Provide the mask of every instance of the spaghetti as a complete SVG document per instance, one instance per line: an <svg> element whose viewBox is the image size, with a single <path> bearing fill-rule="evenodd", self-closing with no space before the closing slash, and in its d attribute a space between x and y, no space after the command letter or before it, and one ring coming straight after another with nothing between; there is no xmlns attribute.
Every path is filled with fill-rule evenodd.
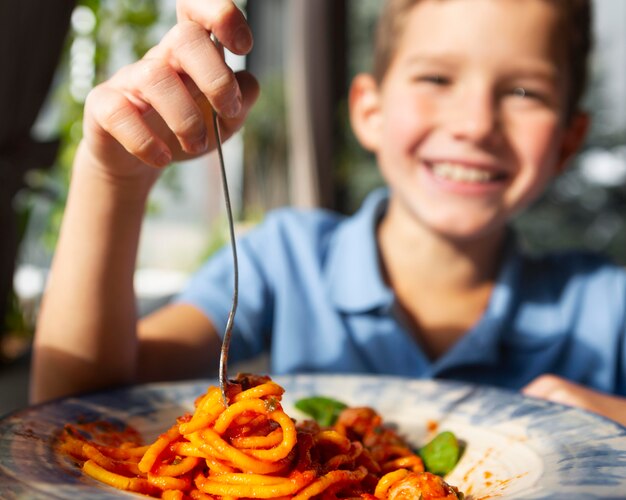
<svg viewBox="0 0 626 500"><path fill-rule="evenodd" d="M194 413L180 416L175 424L148 446L142 445L137 435L129 431L115 434L105 427L97 436L104 439L87 439L79 425L67 424L60 440L61 450L78 460L84 473L113 487L169 500L209 499L228 500L253 498L308 499L359 498L367 500L403 498L442 499L449 500L463 498L456 488L449 486L438 476L425 472L422 461L394 430L383 426L381 417L369 408L348 408L342 411L336 424L331 427L322 427L310 419L297 424L282 410L281 399L284 389L268 377L240 375L230 387L229 406L225 407L218 387L210 387L206 393L196 400Z"/></svg>

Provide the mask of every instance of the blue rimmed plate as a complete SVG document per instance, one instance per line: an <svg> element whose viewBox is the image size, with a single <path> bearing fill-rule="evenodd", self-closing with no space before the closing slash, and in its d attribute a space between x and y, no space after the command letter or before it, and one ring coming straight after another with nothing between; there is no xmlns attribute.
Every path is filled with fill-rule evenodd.
<svg viewBox="0 0 626 500"><path fill-rule="evenodd" d="M462 383L418 380L393 377L338 375L300 375L274 377L286 390L283 400L286 411L296 419L305 418L293 406L293 402L304 396L323 395L334 397L354 406L371 406L381 413L386 421L395 423L415 446L424 443L436 432L451 430L466 443L466 450L459 464L446 478L449 483L457 486L472 500L492 498L557 499L608 499L626 498L626 429L610 421L583 411L525 397L513 392ZM82 475L72 462L54 450L55 438L65 423L86 420L105 420L132 425L149 442L171 425L176 417L193 409L193 401L216 381L206 380L176 383L151 384L60 400L19 411L0 420L0 499L52 499L85 498L100 500L137 496L116 490Z"/></svg>

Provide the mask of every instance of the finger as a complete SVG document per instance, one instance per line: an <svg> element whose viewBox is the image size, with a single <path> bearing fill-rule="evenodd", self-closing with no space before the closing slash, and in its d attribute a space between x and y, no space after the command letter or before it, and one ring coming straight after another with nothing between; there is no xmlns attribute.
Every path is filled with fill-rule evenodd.
<svg viewBox="0 0 626 500"><path fill-rule="evenodd" d="M566 381L556 376L549 374L539 376L522 389L522 393L526 395L546 399L553 393L561 389L566 383Z"/></svg>
<svg viewBox="0 0 626 500"><path fill-rule="evenodd" d="M230 118L224 117L220 117L220 130L222 138L224 141L241 128L250 110L258 99L260 92L259 84L255 77L250 73L246 71L242 71L235 74L242 93L243 99L242 104L242 108L239 114L235 117Z"/></svg>
<svg viewBox="0 0 626 500"><path fill-rule="evenodd" d="M229 118L219 117L220 129L220 137L223 143L227 140L241 128L245 121L250 110L258 98L260 91L258 82L252 74L246 71L242 71L234 74L243 92L243 99L241 112L235 117ZM204 95L197 89L192 81L183 74L183 80L204 115L205 122L210 124L208 134L210 142L212 148L215 147L215 142L212 124L212 118L213 108Z"/></svg>
<svg viewBox="0 0 626 500"><path fill-rule="evenodd" d="M127 91L132 95L138 98L140 102L137 106L141 108L141 103L146 103L154 109L177 139L182 149L191 154L199 154L205 152L208 146L207 139L207 130L202 113L180 76L173 68L158 59L144 59L128 68L129 77L120 76L121 81L130 81Z"/></svg>
<svg viewBox="0 0 626 500"><path fill-rule="evenodd" d="M541 375L535 379L523 388L522 389L522 394L542 399L549 399L551 394L557 391L561 388L561 379L552 375Z"/></svg>
<svg viewBox="0 0 626 500"><path fill-rule="evenodd" d="M101 85L94 88L87 97L86 109L90 110L90 114L86 116L86 120L95 122L98 127L111 136L131 154L135 156L145 163L155 167L163 167L170 163L172 157L171 152L167 146L146 123L142 115L137 108L123 93L116 89L105 85Z"/></svg>
<svg viewBox="0 0 626 500"><path fill-rule="evenodd" d="M192 21L200 25L206 30L213 33L227 49L234 53L242 55L248 53L253 47L253 37L244 15L231 0L180 0L177 4L177 15L179 22Z"/></svg>
<svg viewBox="0 0 626 500"><path fill-rule="evenodd" d="M556 403L586 409L592 409L591 402L597 399L597 395L588 389L572 382L557 376L549 374L538 377L522 390L525 395L542 399Z"/></svg>
<svg viewBox="0 0 626 500"><path fill-rule="evenodd" d="M260 93L260 88L257 80L250 72L242 71L235 75L243 91L244 97L241 112L237 117L231 118L220 117L220 137L223 142L227 140L241 128L245 121L250 110L256 102ZM200 110L205 124L208 128L208 137L211 148L215 148L215 142L212 124L212 117L213 109L211 105L189 77L185 75L180 75L184 84ZM151 129L156 131L158 137L165 138L167 124L161 121L154 109L149 107L149 111L142 114L146 122ZM191 158L198 155L189 153L181 155L173 148L171 139L167 138L166 142L176 159L181 160Z"/></svg>
<svg viewBox="0 0 626 500"><path fill-rule="evenodd" d="M159 49L151 53L152 56L165 60L175 71L189 75L194 83L207 98L218 114L228 117L237 116L241 110L242 102L242 95L235 75L225 62L220 51L211 40L208 32L196 22L186 21L178 24L168 32L159 45Z"/></svg>

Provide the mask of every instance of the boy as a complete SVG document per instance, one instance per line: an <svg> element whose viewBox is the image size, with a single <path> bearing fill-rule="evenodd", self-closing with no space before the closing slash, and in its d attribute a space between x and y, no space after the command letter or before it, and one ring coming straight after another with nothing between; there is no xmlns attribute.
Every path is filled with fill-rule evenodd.
<svg viewBox="0 0 626 500"><path fill-rule="evenodd" d="M350 114L355 134L364 147L375 153L389 190L374 192L355 216L346 219L323 212L278 211L239 242L241 285L231 353L233 360L270 349L273 373L310 371L390 373L410 376L452 378L524 389L526 393L584 407L626 424L625 322L626 273L597 257L577 254L532 259L519 253L507 222L536 198L582 143L588 119L576 108L585 71L580 62L588 50L588 4L580 0L389 0L380 20L374 75L358 75L350 91ZM179 0L179 23L143 58L94 90L86 103L84 137L78 152L64 224L34 344L33 400L136 381L202 376L215 365L231 299L232 265L227 250L208 262L176 302L136 323L132 282L137 243L146 197L160 170L172 160L200 154L214 146L201 95L220 113L225 136L240 127L259 90L249 73L231 74L208 36L212 31L230 51L248 53L253 40L242 16L229 0Z"/></svg>

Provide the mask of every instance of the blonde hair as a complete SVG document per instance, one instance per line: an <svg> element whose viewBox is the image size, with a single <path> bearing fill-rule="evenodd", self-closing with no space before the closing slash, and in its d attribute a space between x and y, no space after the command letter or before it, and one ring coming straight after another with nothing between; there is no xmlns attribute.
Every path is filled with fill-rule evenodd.
<svg viewBox="0 0 626 500"><path fill-rule="evenodd" d="M569 89L565 112L568 121L579 108L580 101L584 93L588 76L588 57L592 47L591 24L591 9L590 0L544 0L554 5L560 14L565 44L569 78ZM411 9L422 0L385 0L377 25L374 48L373 75L379 83L383 81L397 48L397 44L403 33L408 15Z"/></svg>

